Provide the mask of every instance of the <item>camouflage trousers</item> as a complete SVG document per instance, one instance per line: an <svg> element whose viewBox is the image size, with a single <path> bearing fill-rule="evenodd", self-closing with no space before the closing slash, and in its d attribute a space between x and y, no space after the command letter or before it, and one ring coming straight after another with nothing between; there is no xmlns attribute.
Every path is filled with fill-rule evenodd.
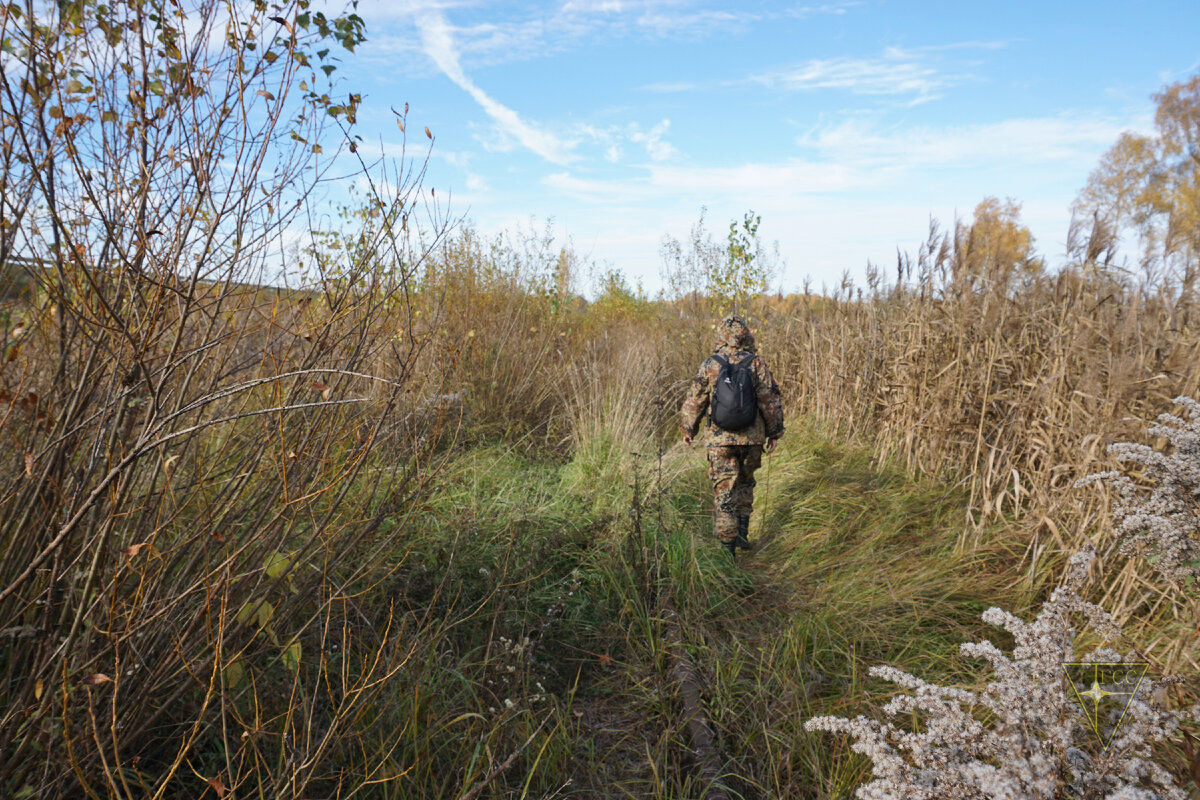
<svg viewBox="0 0 1200 800"><path fill-rule="evenodd" d="M754 472L761 466L763 445L733 445L729 446L711 446L707 448L708 472L714 490L714 534L722 543L735 539L738 532L737 515L751 515L753 506Z"/></svg>

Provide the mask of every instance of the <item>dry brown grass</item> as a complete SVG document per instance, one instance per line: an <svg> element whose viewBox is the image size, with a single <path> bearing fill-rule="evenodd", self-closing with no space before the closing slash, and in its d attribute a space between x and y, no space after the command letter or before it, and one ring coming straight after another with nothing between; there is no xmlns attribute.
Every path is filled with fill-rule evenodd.
<svg viewBox="0 0 1200 800"><path fill-rule="evenodd" d="M1155 584L1141 564L1124 562L1111 543L1108 496L1102 489L1073 489L1076 479L1110 467L1106 444L1142 438L1146 420L1170 408L1170 398L1200 391L1200 332L1188 293L1169 285L1137 286L1096 262L1104 243L1081 248L1086 260L1049 275L1000 253L980 255L964 232L943 235L935 227L915 262L901 261L901 285L887 286L876 273L865 287L842 286L830 297L804 295L758 298L748 312L762 352L784 389L791 415L812 415L836 433L870 443L879 458L963 486L970 497L959 538L959 551L972 550L985 526L1000 517L1018 521L1024 561L1012 570L1033 586L1053 578L1064 557L1088 537L1099 545L1106 590L1100 598L1162 667L1187 666L1196 661L1196 643L1179 644L1184 599ZM710 350L715 305L693 295L675 303L597 303L587 310L536 291L533 277L492 274L491 283L480 283L482 250L459 247L445 308L454 308L440 334L452 352L455 342L470 342L451 383L470 386L472 413L493 419L493 431L516 432L555 446L568 445L570 428L598 430L604 418L604 398L619 395L623 385L657 387L657 400L674 409L700 357ZM614 427L630 427L632 419L608 419ZM660 425L659 435L672 436L672 427ZM529 411L525 419L510 413L513 408Z"/></svg>
<svg viewBox="0 0 1200 800"><path fill-rule="evenodd" d="M1026 538L1024 570L1049 569L1087 537L1099 542L1109 589L1102 599L1122 622L1138 617L1152 630L1146 649L1166 666L1195 664L1196 642L1181 653L1177 637L1162 628L1171 593L1149 582L1137 564L1124 564L1112 548L1107 494L1095 489L1073 489L1075 479L1111 467L1104 446L1115 441L1144 439L1145 421L1171 408L1171 398L1200 389L1200 328L1191 312L1193 299L1168 285L1150 289L1121 282L1092 262L1070 266L1053 275L1031 275L1019 281L999 268L964 277L959 246L934 231L919 257L915 280L909 264L900 286L885 287L876 274L865 292L842 288L831 303L802 302L796 313L764 316L760 341L767 345L794 413L817 415L839 433L868 440L879 456L965 485L971 500L959 547L970 547L982 525L1003 514L1020 519Z"/></svg>

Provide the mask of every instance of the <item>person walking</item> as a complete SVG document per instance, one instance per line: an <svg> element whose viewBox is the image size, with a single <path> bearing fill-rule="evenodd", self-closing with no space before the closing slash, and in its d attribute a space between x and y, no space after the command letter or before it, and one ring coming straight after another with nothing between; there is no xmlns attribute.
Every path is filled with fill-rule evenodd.
<svg viewBox="0 0 1200 800"><path fill-rule="evenodd" d="M754 473L761 465L763 452L771 453L784 432L784 421L780 391L764 360L756 354L756 343L752 332L742 317L729 314L719 324L716 351L702 362L682 405L680 430L685 444L690 447L704 415L708 415L706 446L709 476L714 492L714 534L733 558L738 548L752 549L748 539L749 521L753 506Z"/></svg>

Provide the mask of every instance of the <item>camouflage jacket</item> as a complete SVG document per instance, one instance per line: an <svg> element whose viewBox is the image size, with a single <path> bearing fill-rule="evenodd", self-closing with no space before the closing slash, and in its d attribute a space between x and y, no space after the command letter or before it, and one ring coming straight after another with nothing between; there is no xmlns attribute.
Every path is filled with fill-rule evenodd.
<svg viewBox="0 0 1200 800"><path fill-rule="evenodd" d="M728 359L731 364L737 364L748 358L753 360L751 367L754 377L758 414L752 426L739 431L726 431L716 426L709 417L707 428L707 446L743 445L763 445L768 438L777 439L784 434L784 421L780 391L764 360L752 352L753 346L751 338L749 348L737 349L727 344L720 344L715 353ZM681 410L681 430L691 438L697 435L701 418L707 413L713 388L721 367L717 359L710 355L701 365L691 384Z"/></svg>

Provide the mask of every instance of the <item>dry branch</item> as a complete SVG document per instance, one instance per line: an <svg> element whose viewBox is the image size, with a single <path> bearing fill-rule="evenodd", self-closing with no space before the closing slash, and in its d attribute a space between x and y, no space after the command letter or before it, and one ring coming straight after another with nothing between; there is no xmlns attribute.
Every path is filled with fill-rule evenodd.
<svg viewBox="0 0 1200 800"><path fill-rule="evenodd" d="M703 797L709 800L727 800L726 788L722 782L724 772L709 721L703 706L701 694L701 675L690 656L683 641L678 621L678 616L670 597L665 597L663 603L663 619L668 623L664 633L667 643L667 651L670 662L669 674L675 682L682 709L682 722L687 731L698 769L698 776L705 789Z"/></svg>

